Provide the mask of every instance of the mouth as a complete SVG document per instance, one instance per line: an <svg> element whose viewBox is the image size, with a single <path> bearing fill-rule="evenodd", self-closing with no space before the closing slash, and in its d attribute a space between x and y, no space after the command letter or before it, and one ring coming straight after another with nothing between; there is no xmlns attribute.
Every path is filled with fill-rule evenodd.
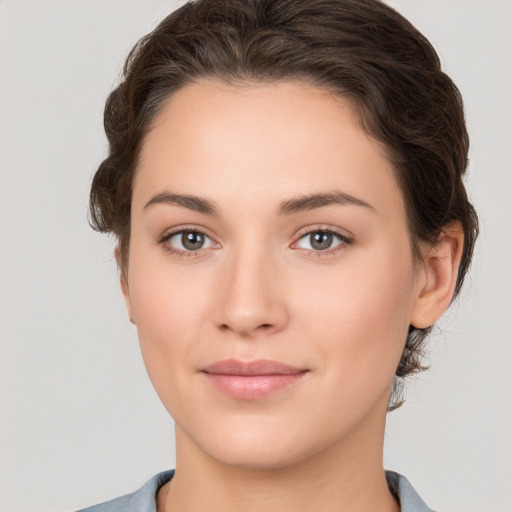
<svg viewBox="0 0 512 512"><path fill-rule="evenodd" d="M245 400L254 400L261 399L294 385L304 377L308 370L291 366L277 361L265 360L259 360L244 362L231 359L216 362L201 369L201 373L205 375L209 383L217 390L230 397Z"/></svg>

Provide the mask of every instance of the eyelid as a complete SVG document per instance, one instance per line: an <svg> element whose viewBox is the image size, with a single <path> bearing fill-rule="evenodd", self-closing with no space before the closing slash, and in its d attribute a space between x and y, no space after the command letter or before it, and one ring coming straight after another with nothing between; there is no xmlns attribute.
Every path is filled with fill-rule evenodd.
<svg viewBox="0 0 512 512"><path fill-rule="evenodd" d="M222 246L209 234L207 229L196 225L182 225L167 229L158 239L158 244L165 246L166 250L174 254L187 257L200 255L204 250L213 248L216 249ZM194 250L177 249L166 244L172 237L184 232L191 232L198 233L209 239L212 243L214 247L207 247Z"/></svg>
<svg viewBox="0 0 512 512"><path fill-rule="evenodd" d="M291 246L291 248L303 250L312 253L316 256L328 255L333 253L354 242L354 236L339 228L327 225L319 225L315 226L309 226L301 229L297 234L294 241ZM340 240L339 244L331 248L323 250L305 249L296 246L301 239L316 232L324 232L331 233Z"/></svg>
<svg viewBox="0 0 512 512"><path fill-rule="evenodd" d="M354 241L354 235L345 229L340 228L335 226L324 224L319 224L317 225L310 225L300 229L295 236L296 241L297 240L308 234L316 232L330 232L337 235L341 238L346 241Z"/></svg>
<svg viewBox="0 0 512 512"><path fill-rule="evenodd" d="M207 236L211 238L209 234L207 229L201 226L184 224L185 225L180 225L171 227L166 229L160 237L160 240L168 239L170 237L176 234L181 232L186 231L198 232Z"/></svg>

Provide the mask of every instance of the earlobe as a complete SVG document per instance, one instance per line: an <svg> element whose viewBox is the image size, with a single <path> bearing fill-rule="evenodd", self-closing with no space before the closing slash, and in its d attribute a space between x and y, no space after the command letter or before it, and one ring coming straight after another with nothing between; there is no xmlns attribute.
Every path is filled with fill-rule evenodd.
<svg viewBox="0 0 512 512"><path fill-rule="evenodd" d="M423 258L422 279L418 281L417 297L412 309L410 322L414 327L422 329L429 327L439 319L449 306L452 300L457 280L458 272L463 249L464 235L460 222L454 221L444 227L436 244L426 249Z"/></svg>
<svg viewBox="0 0 512 512"><path fill-rule="evenodd" d="M116 247L114 253L115 258L118 266L120 279L120 284L123 296L129 317L130 323L136 324L133 314L131 300L130 296L128 283L127 279L126 270L123 264L119 247Z"/></svg>

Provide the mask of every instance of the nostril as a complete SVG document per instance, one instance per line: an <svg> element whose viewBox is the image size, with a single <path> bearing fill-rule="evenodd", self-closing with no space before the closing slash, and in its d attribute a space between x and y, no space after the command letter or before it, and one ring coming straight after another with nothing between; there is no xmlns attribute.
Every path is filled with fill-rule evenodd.
<svg viewBox="0 0 512 512"><path fill-rule="evenodd" d="M269 323L264 323L266 324L262 324L257 327L256 326L256 330L270 330L273 326L273 324ZM227 331L232 330L232 327L228 324L224 323L219 325L219 329L222 331ZM241 331L244 329L240 328L238 329Z"/></svg>

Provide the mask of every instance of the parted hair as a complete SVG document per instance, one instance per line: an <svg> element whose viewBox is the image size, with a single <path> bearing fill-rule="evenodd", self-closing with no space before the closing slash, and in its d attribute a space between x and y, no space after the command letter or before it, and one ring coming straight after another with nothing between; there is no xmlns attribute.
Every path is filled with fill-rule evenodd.
<svg viewBox="0 0 512 512"><path fill-rule="evenodd" d="M379 0L192 0L171 13L151 32L138 41L127 57L121 81L108 97L104 113L104 125L109 144L108 154L94 175L90 196L90 223L96 230L113 234L118 241L122 268L128 265L132 186L143 141L166 100L179 89L197 80L210 79L233 85L284 80L301 80L349 100L363 129L387 148L405 204L413 254L420 261L419 241L435 244L446 225L454 220L460 222L464 232L463 251L454 295L458 295L470 264L478 229L477 215L467 196L463 180L467 168L469 143L461 95L452 81L442 70L438 55L427 39L403 16ZM418 329L411 326L397 370L389 406L390 411L402 404L403 378L423 369L425 339L432 328Z"/></svg>

